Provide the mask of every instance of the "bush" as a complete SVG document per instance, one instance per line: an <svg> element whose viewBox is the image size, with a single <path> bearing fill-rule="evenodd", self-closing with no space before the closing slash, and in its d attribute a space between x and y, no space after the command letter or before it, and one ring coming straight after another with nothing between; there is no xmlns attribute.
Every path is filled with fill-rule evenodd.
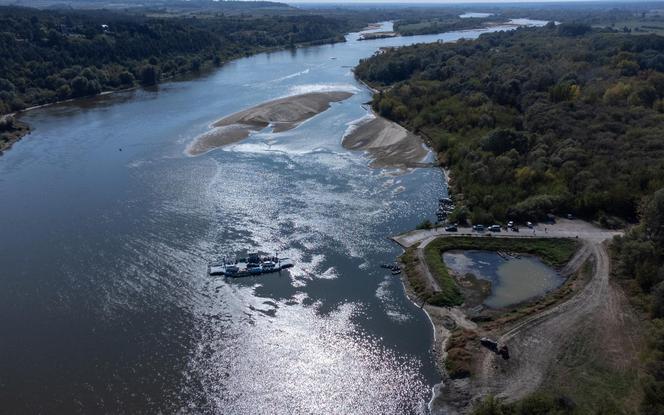
<svg viewBox="0 0 664 415"><path fill-rule="evenodd" d="M514 148L519 153L525 153L528 149L528 141L524 135L513 130L503 129L492 131L482 142L482 149L485 151L489 151L496 155L500 155Z"/></svg>
<svg viewBox="0 0 664 415"><path fill-rule="evenodd" d="M431 229L433 225L429 219L426 219L417 225L416 229L424 230L427 229Z"/></svg>
<svg viewBox="0 0 664 415"><path fill-rule="evenodd" d="M151 86L157 84L159 80L159 73L157 69L154 65L146 65L141 68L140 72L140 76L141 84L145 86Z"/></svg>
<svg viewBox="0 0 664 415"><path fill-rule="evenodd" d="M653 318L660 318L664 317L664 281L657 284L653 290L652 311L651 311ZM664 267L660 267L659 271L660 277L659 276L660 282L664 277Z"/></svg>
<svg viewBox="0 0 664 415"><path fill-rule="evenodd" d="M119 75L118 79L121 85L128 86L133 85L135 78L133 74L128 71L124 71L119 74Z"/></svg>

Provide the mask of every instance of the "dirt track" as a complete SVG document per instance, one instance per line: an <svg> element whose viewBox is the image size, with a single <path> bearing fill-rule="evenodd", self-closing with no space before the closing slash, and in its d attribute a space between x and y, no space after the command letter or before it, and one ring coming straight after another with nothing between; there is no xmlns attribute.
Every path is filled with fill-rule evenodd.
<svg viewBox="0 0 664 415"><path fill-rule="evenodd" d="M589 258L593 263L593 271L589 282L576 294L564 302L505 328L503 332L497 334L500 342L509 345L511 357L508 361L485 349L481 351L478 373L468 382L463 383L464 395L467 400L472 401L491 394L511 400L517 400L536 390L559 355L565 341L585 327L595 335L603 337L600 343L606 345L605 352L616 356L615 361L622 365L629 364L630 359L625 357L636 353L628 333L629 315L624 312L622 293L611 285L609 280L610 264L606 244L617 232L604 230L582 221L560 220L556 225L540 226L533 231L528 229L519 233L503 232L491 235L494 237L517 237L521 238L544 237L577 237L584 243L562 272L567 274L575 273ZM451 236L481 236L468 229L462 229L456 234L446 233L442 230L416 231L393 238L404 247L420 242L419 251L435 238L442 235ZM469 408L466 403L452 406L444 405L445 413L466 412ZM431 412L439 414L441 407L436 408L436 398Z"/></svg>

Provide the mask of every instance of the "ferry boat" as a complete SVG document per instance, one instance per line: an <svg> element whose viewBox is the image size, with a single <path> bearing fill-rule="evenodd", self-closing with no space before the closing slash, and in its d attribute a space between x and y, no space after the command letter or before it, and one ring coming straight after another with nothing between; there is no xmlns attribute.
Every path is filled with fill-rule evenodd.
<svg viewBox="0 0 664 415"><path fill-rule="evenodd" d="M208 264L208 274L211 276L244 277L276 272L295 266L292 260L288 258L269 257L269 256L262 257L256 253L251 253L246 258L242 258L231 261L225 260L218 262Z"/></svg>

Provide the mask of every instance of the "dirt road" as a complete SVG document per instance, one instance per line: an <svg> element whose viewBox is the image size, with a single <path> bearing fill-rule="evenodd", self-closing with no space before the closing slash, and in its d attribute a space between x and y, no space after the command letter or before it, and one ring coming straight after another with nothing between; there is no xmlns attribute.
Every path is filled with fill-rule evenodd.
<svg viewBox="0 0 664 415"><path fill-rule="evenodd" d="M421 243L417 250L418 261L421 266L422 271L428 282L429 287L433 292L437 292L441 291L440 286L436 278L434 278L430 271L429 267L427 265L424 252L426 247L429 243L435 239L435 237L430 237L421 242Z"/></svg>

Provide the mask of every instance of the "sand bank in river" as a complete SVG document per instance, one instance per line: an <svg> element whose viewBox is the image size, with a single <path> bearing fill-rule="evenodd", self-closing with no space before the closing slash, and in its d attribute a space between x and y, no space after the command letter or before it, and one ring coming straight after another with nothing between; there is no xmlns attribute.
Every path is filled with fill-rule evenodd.
<svg viewBox="0 0 664 415"><path fill-rule="evenodd" d="M212 149L240 141L248 137L250 133L262 130L271 125L273 132L277 133L292 129L316 115L330 108L331 103L343 101L351 97L354 93L343 91L330 91L328 92L315 92L291 96L267 102L225 117L211 125L212 130L197 137L187 150L190 155L199 155Z"/></svg>
<svg viewBox="0 0 664 415"><path fill-rule="evenodd" d="M345 136L342 142L343 147L352 150L366 150L373 159L371 166L376 167L384 167L395 166L408 167L420 165L429 152L424 146L421 138L395 123L380 117L376 117L355 127L355 129Z"/></svg>

